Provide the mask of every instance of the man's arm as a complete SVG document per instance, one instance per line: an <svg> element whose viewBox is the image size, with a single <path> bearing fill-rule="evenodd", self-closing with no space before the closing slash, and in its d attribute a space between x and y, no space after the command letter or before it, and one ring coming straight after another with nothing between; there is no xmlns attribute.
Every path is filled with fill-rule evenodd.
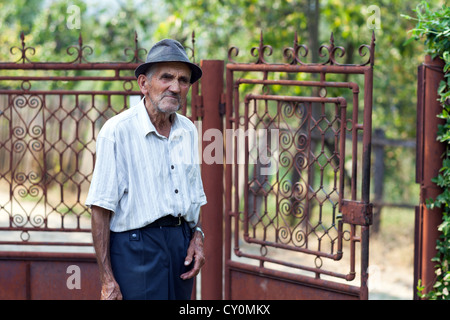
<svg viewBox="0 0 450 320"><path fill-rule="evenodd" d="M114 277L112 270L110 256L110 223L111 213L109 210L96 206L92 206L92 214L91 218L92 224L92 232L93 242L100 273L101 285L101 300L122 300L122 295L119 286Z"/></svg>
<svg viewBox="0 0 450 320"><path fill-rule="evenodd" d="M187 251L187 255L184 263L186 266L192 263L192 261L195 257L195 262L193 268L189 271L185 273L180 276L183 280L186 280L195 277L199 273L201 268L205 262L205 257L203 249L203 236L199 231L195 231L190 242L190 244ZM196 226L201 228L201 215Z"/></svg>

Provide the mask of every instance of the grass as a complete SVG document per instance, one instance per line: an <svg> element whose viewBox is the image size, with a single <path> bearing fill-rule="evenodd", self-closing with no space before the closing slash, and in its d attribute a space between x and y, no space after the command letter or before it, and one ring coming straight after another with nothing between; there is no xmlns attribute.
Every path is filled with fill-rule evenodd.
<svg viewBox="0 0 450 320"><path fill-rule="evenodd" d="M414 258L414 210L401 208L386 208L382 209L381 227L378 234L371 234L370 245L370 254L369 263L374 274L371 275L373 281L369 281L369 288L371 299L412 299L414 290L413 286Z"/></svg>

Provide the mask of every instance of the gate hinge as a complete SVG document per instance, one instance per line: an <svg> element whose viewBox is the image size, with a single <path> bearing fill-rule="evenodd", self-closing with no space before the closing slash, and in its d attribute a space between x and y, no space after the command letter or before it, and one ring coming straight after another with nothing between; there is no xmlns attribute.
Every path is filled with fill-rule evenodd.
<svg viewBox="0 0 450 320"><path fill-rule="evenodd" d="M193 95L193 100L194 98L193 104L197 117L203 118L204 116L203 100L203 96L199 95Z"/></svg>
<svg viewBox="0 0 450 320"><path fill-rule="evenodd" d="M373 203L366 203L358 201L344 200L343 199L341 208L342 216L342 222L357 225L362 225L367 226L372 224L373 220Z"/></svg>
<svg viewBox="0 0 450 320"><path fill-rule="evenodd" d="M219 107L219 112L220 116L224 116L226 112L226 95L223 93L222 93L220 98Z"/></svg>

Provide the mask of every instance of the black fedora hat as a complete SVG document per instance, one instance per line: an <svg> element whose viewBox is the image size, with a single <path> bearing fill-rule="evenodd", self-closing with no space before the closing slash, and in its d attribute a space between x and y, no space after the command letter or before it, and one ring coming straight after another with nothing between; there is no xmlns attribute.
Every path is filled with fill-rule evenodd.
<svg viewBox="0 0 450 320"><path fill-rule="evenodd" d="M150 66L156 63L167 62L181 62L186 63L190 67L191 71L191 75L190 84L194 83L201 78L202 74L202 69L195 64L190 62L188 57L184 48L178 41L170 39L165 39L156 43L150 50L146 58L146 62L138 66L135 70L135 74L136 78L141 74L145 73Z"/></svg>

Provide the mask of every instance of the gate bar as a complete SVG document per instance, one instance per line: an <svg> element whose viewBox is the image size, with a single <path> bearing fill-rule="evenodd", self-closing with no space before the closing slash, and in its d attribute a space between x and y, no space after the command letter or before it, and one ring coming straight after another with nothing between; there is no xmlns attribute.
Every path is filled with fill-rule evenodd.
<svg viewBox="0 0 450 320"><path fill-rule="evenodd" d="M222 225L223 219L223 164L207 164L202 162L202 171L203 183L208 203L202 207L202 223L206 238L204 246L206 261L201 274L201 291L202 299L222 300L222 280L223 276L222 272L223 262L223 229ZM201 60L201 67L203 70L203 77L201 83L201 92L203 100L203 109L204 107L202 126L203 131L210 129L220 130L223 133L223 125L222 118L219 107L223 90L223 84L224 60ZM202 151L207 144L202 140Z"/></svg>
<svg viewBox="0 0 450 320"><path fill-rule="evenodd" d="M357 298L359 297L361 293L359 287L354 286L342 283L335 282L303 275L299 274L294 274L282 271L269 269L242 263L236 261L228 260L227 263L231 270L236 270L240 272L244 272L256 274L257 276L277 279L277 280L297 283L306 286L316 287L333 292L333 291Z"/></svg>
<svg viewBox="0 0 450 320"><path fill-rule="evenodd" d="M35 63L0 63L0 70L66 70L82 70L86 71L93 70L134 70L139 66L139 63L128 63L124 62L110 63L80 63L48 62L37 62Z"/></svg>
<svg viewBox="0 0 450 320"><path fill-rule="evenodd" d="M321 73L352 74L363 74L370 70L372 70L372 66L350 65L295 65L273 64L248 64L228 63L227 68L231 71L243 71L266 72L277 72L298 73L302 72L311 73Z"/></svg>
<svg viewBox="0 0 450 320"><path fill-rule="evenodd" d="M416 231L418 228L418 234L416 234L416 246L415 250L417 257L414 273L415 282L421 278L422 284L425 288L424 293L430 292L435 279L435 263L430 260L436 256L436 241L439 237L438 225L442 222L442 208L429 209L426 205L426 199L436 198L443 190L430 180L438 176L442 160L442 155L445 151L445 145L437 140L437 131L438 125L443 124L444 120L438 118L437 115L441 113L442 107L438 100L438 95L437 90L440 83L444 78L443 70L444 62L439 59L432 60L430 56L426 56L422 73L423 78L419 77L419 89L423 89L418 94L418 122L423 133L419 140L417 147L418 158L417 169L417 182L420 183L420 208L418 211L419 217L416 217Z"/></svg>

